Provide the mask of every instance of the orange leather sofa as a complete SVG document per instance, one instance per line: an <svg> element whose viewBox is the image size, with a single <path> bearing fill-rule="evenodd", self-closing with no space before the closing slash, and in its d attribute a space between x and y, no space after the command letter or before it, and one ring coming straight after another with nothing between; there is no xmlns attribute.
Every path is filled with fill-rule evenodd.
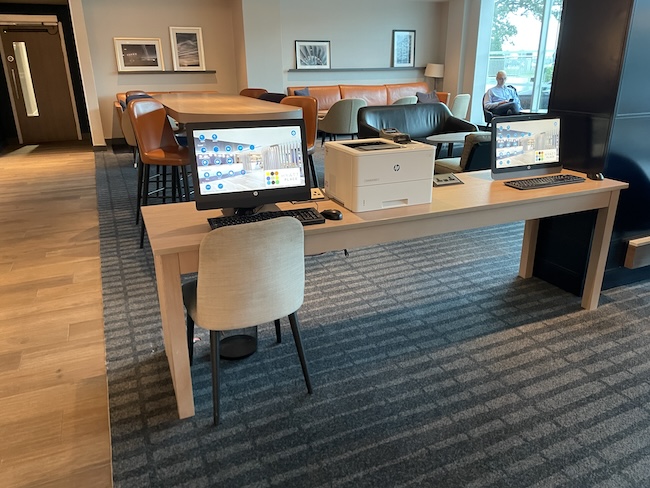
<svg viewBox="0 0 650 488"><path fill-rule="evenodd" d="M344 98L360 98L366 100L369 105L389 105L400 98L414 95L418 92L426 93L430 91L428 84L425 82L415 82L413 83L390 84L380 85L341 85L298 87L288 87L287 91L289 95L295 95L295 90L309 89L309 95L317 99L319 103L319 112L328 110L335 102ZM447 92L436 92L440 101L447 104L451 94Z"/></svg>

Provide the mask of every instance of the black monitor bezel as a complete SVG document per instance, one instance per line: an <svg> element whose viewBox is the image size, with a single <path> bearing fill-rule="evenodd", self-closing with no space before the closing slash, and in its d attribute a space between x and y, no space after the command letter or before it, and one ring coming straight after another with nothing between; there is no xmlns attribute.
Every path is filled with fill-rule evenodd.
<svg viewBox="0 0 650 488"><path fill-rule="evenodd" d="M268 127L299 126L301 133L303 168L306 183L302 186L289 188L276 188L223 194L201 195L198 185L195 181L194 196L197 210L256 208L263 205L291 201L309 200L311 196L311 178L306 141L306 133L304 119L265 119L263 120L200 122L187 123L185 127L187 136L192 174L197 176L198 166L195 150L193 131L197 130Z"/></svg>
<svg viewBox="0 0 650 488"><path fill-rule="evenodd" d="M562 120L560 116L556 114L548 113L543 114L539 113L533 114L525 114L502 116L494 117L491 121L491 170L492 178L496 180L502 179L519 178L549 174L559 173L562 169L561 151L561 142L558 148L558 162L536 164L534 167L521 166L506 168L496 168L497 140L498 125L512 121L544 120L545 119L560 119L560 132L562 127Z"/></svg>

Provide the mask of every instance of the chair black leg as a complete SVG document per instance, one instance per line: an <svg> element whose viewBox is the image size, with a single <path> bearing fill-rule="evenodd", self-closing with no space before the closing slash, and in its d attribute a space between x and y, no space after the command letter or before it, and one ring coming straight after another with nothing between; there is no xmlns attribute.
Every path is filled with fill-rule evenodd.
<svg viewBox="0 0 650 488"><path fill-rule="evenodd" d="M178 168L179 167L173 166L170 169L171 176L172 196L172 201L174 204L177 200L177 194L179 197L181 192L180 187L180 180ZM182 202L182 197L181 200Z"/></svg>
<svg viewBox="0 0 650 488"><path fill-rule="evenodd" d="M139 222L141 205L143 196L143 192L147 190L143 189L144 184L143 179L143 163L140 161L137 165L137 194L136 217L136 226Z"/></svg>
<svg viewBox="0 0 650 488"><path fill-rule="evenodd" d="M220 347L219 331L211 330L210 333L211 368L212 374L212 385L213 407L213 417L215 426L219 425L219 390L220 386L219 375Z"/></svg>
<svg viewBox="0 0 650 488"><path fill-rule="evenodd" d="M193 355L194 333L195 325L193 320L188 312L186 322L187 334L187 338L189 357L190 367L193 363Z"/></svg>
<svg viewBox="0 0 650 488"><path fill-rule="evenodd" d="M138 163L139 154L138 147L136 146L133 147L134 164L134 168L137 168L139 164Z"/></svg>
<svg viewBox="0 0 650 488"><path fill-rule="evenodd" d="M185 201L189 201L191 200L190 196L189 183L188 175L187 166L183 165L185 166L181 166L181 169L183 181L183 187L185 195Z"/></svg>
<svg viewBox="0 0 650 488"><path fill-rule="evenodd" d="M289 315L289 319L293 335L300 361L308 393L312 395L312 388L310 380L309 373L303 350L302 343L300 335L299 327L299 323L297 315L297 311Z"/></svg>
<svg viewBox="0 0 650 488"><path fill-rule="evenodd" d="M162 204L167 203L167 166L163 165L161 169L162 177ZM171 175L172 187L172 193L173 191L173 171Z"/></svg>
<svg viewBox="0 0 650 488"><path fill-rule="evenodd" d="M280 319L276 319L274 322L275 326L276 336L276 341L277 343L281 343L281 334Z"/></svg>
<svg viewBox="0 0 650 488"><path fill-rule="evenodd" d="M150 165L148 163L144 169L143 183L144 187L141 206L148 206L148 192L150 173ZM145 220L141 219L140 226L141 226L140 233L140 248L143 248L145 228L144 221Z"/></svg>
<svg viewBox="0 0 650 488"><path fill-rule="evenodd" d="M317 175L316 172L313 158L312 153L308 155L310 167L312 175L313 183L313 188L319 188Z"/></svg>

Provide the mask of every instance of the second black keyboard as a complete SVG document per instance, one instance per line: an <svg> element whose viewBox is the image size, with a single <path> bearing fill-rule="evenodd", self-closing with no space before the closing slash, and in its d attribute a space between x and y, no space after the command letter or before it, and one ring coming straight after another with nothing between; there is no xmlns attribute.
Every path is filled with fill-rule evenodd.
<svg viewBox="0 0 650 488"><path fill-rule="evenodd" d="M517 189L522 190L541 188L575 183L584 182L585 178L569 174L555 174L557 175L552 175L537 177L514 180L505 181L504 184Z"/></svg>
<svg viewBox="0 0 650 488"><path fill-rule="evenodd" d="M303 208L286 210L268 211L261 212L248 215L239 215L215 217L207 219L210 226L213 230L217 228L232 225L236 225L267 220L274 218L286 216L293 217L299 220L303 226L308 225L325 223L325 218L313 207Z"/></svg>

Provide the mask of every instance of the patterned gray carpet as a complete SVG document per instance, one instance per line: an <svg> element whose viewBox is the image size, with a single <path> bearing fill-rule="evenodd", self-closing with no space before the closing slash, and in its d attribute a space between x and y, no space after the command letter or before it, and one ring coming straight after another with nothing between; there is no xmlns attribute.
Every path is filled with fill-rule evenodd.
<svg viewBox="0 0 650 488"><path fill-rule="evenodd" d="M192 369L197 416L178 421L162 340L151 251L138 249L138 229L134 224L135 171L128 155L107 151L96 156L115 487L617 487L650 487L650 282L605 291L598 311L581 311L578 298L536 279L520 280L517 275L522 224L515 224L361 249L307 257L306 301L300 312L304 342L315 394L307 395L288 324L284 322L283 344L275 344L272 323L259 327L259 352L242 361L222 361L222 424L212 427L208 336L195 345L195 363ZM316 162L322 173L322 156Z"/></svg>

